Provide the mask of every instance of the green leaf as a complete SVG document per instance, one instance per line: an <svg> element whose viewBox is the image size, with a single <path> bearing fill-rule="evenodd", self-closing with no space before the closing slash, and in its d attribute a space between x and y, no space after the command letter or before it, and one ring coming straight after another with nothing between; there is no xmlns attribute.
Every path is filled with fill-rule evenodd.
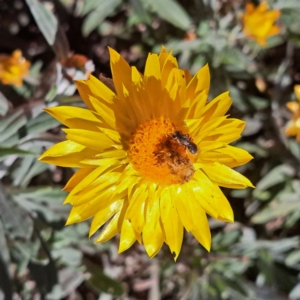
<svg viewBox="0 0 300 300"><path fill-rule="evenodd" d="M118 297L116 296L120 296L123 294L123 290L122 286L120 282L111 278L104 274L103 270L88 260L87 259L83 261L88 270L92 275L90 279L87 282L91 287L99 292L103 292Z"/></svg>
<svg viewBox="0 0 300 300"><path fill-rule="evenodd" d="M0 245L1 253L0 255L2 259L3 263L6 263L4 264L9 265L10 261L10 257L8 247L6 241L4 228L1 218L0 221ZM0 281L1 283L1 279Z"/></svg>
<svg viewBox="0 0 300 300"><path fill-rule="evenodd" d="M53 128L57 127L60 123L50 115L47 113L43 112L36 117L37 118L32 119L28 122L26 126L27 134L36 134L41 133Z"/></svg>
<svg viewBox="0 0 300 300"><path fill-rule="evenodd" d="M155 12L163 19L171 23L175 26L183 30L187 30L190 28L191 24L191 20L189 16L182 6L181 6L176 2L172 0L145 0L143 1L152 8L154 12Z"/></svg>
<svg viewBox="0 0 300 300"><path fill-rule="evenodd" d="M9 108L8 102L5 96L0 92L0 115L3 116L6 114Z"/></svg>
<svg viewBox="0 0 300 300"><path fill-rule="evenodd" d="M300 298L300 283L298 283L292 290L289 294L289 299L292 300L299 300Z"/></svg>
<svg viewBox="0 0 300 300"><path fill-rule="evenodd" d="M291 138L287 140L289 148L293 155L300 160L300 149L299 142L293 138Z"/></svg>
<svg viewBox="0 0 300 300"><path fill-rule="evenodd" d="M255 108L259 110L267 108L269 105L269 101L267 99L251 95L248 96L249 103L251 103Z"/></svg>
<svg viewBox="0 0 300 300"><path fill-rule="evenodd" d="M13 199L11 195L5 191L3 187L0 182L0 215L3 222L4 227L5 231L10 237L15 238L20 238L23 240L28 240L32 234L33 228L33 223L31 218L27 214L27 213L22 210Z"/></svg>
<svg viewBox="0 0 300 300"><path fill-rule="evenodd" d="M28 188L25 190L18 191L15 195L16 201L25 209L31 212L38 212L43 218L47 223L53 223L65 220L69 212L69 207L62 205L64 199L66 195L60 188L46 187L41 187L37 188Z"/></svg>
<svg viewBox="0 0 300 300"><path fill-rule="evenodd" d="M176 39L173 39L169 41L165 46L168 50L172 50L173 55L176 55L181 53L181 52L189 50L190 51L198 51L200 46L201 46L202 42L200 39L196 39L191 41L184 41ZM159 46L154 49L154 52L160 52L161 48L161 46Z"/></svg>
<svg viewBox="0 0 300 300"><path fill-rule="evenodd" d="M219 51L216 52L216 56L219 56L219 58L223 64L229 64L232 68L233 66L238 70L243 70L247 69L247 64L249 61L249 59L243 52L236 48L230 47L226 45L224 48Z"/></svg>
<svg viewBox="0 0 300 300"><path fill-rule="evenodd" d="M257 144L252 143L248 142L241 142L237 144L237 147L241 148L253 154L257 155L261 157L268 157L268 151L264 148Z"/></svg>
<svg viewBox="0 0 300 300"><path fill-rule="evenodd" d="M97 8L88 15L85 19L82 28L82 32L84 36L87 36L103 22L106 17L107 17L114 12L116 8L120 5L122 1L120 0L109 0L111 1L103 0L98 0L97 3Z"/></svg>
<svg viewBox="0 0 300 300"><path fill-rule="evenodd" d="M233 101L233 105L243 112L246 112L250 110L260 110L266 108L269 104L268 100L263 98L254 96L244 93L240 90L234 86L230 86L230 95Z"/></svg>
<svg viewBox="0 0 300 300"><path fill-rule="evenodd" d="M28 151L24 150L14 147L4 148L0 147L0 158L11 155L18 155L18 157L28 156L35 155L36 155L35 153Z"/></svg>
<svg viewBox="0 0 300 300"><path fill-rule="evenodd" d="M145 8L142 3L141 0L130 0L131 5L133 9L134 13L138 18L138 20L142 23L151 24L151 19Z"/></svg>
<svg viewBox="0 0 300 300"><path fill-rule="evenodd" d="M102 0L91 0L87 1L84 1L83 4L82 11L81 9L80 15L83 16L96 9L97 9L97 7L101 4Z"/></svg>
<svg viewBox="0 0 300 300"><path fill-rule="evenodd" d="M58 27L58 22L53 13L48 10L45 6L36 0L26 0L28 6L40 30L44 36L49 45L53 46Z"/></svg>
<svg viewBox="0 0 300 300"><path fill-rule="evenodd" d="M262 121L260 119L253 117L255 118L251 118L247 116L245 116L243 120L247 123L246 124L245 128L243 132L243 136L250 136L255 134L259 132L261 129L263 125Z"/></svg>
<svg viewBox="0 0 300 300"><path fill-rule="evenodd" d="M65 198L67 194L66 192L62 191L62 189L58 187L41 187L41 186L37 188L28 188L25 190L18 193L24 195L26 198L42 202L54 202L52 201L58 202L62 202Z"/></svg>
<svg viewBox="0 0 300 300"><path fill-rule="evenodd" d="M286 193L281 196L283 200L281 201L273 201L271 205L264 209L260 211L252 218L252 222L258 224L263 224L269 221L278 217L284 217L289 214L298 211L298 218L300 218L299 196L300 195L294 194L290 194Z"/></svg>
<svg viewBox="0 0 300 300"><path fill-rule="evenodd" d="M35 78L37 78L38 77L43 66L43 61L41 60L37 60L39 61L34 62L31 67L30 70L30 76L31 76Z"/></svg>
<svg viewBox="0 0 300 300"><path fill-rule="evenodd" d="M260 240L247 242L238 244L235 245L233 251L236 252L241 253L245 255L258 255L258 251L266 249L274 254L280 254L295 248L298 247L299 241L299 237L294 237L290 238L283 238L277 241Z"/></svg>
<svg viewBox="0 0 300 300"><path fill-rule="evenodd" d="M277 10L288 9L300 9L300 2L296 0L283 0L276 2L273 6L273 8Z"/></svg>
<svg viewBox="0 0 300 300"><path fill-rule="evenodd" d="M50 258L46 264L44 263L46 262L31 259L28 265L28 268L30 272L31 277L36 283L39 290L42 294L44 294L51 291L53 287L57 284L58 278L57 270L54 261Z"/></svg>
<svg viewBox="0 0 300 300"><path fill-rule="evenodd" d="M300 262L300 250L297 250L292 252L286 257L285 262L288 266L292 266L295 265L295 264Z"/></svg>
<svg viewBox="0 0 300 300"><path fill-rule="evenodd" d="M299 44L298 36L300 32L300 28L299 27L300 23L299 18L299 13L300 11L296 9L287 9L282 11L281 10L281 15L280 17L281 21L287 28L291 33L295 34L294 36L292 35L289 36L290 40L292 40L296 42L296 44ZM298 0L297 3L299 6L300 9L300 3Z"/></svg>
<svg viewBox="0 0 300 300"><path fill-rule="evenodd" d="M2 254L0 254L0 291L3 291L3 294L0 295L5 297L1 299L12 300L13 298L13 290L12 283L9 276L9 272L8 270L9 266L6 264L5 263L3 259ZM2 253L2 248L1 251Z"/></svg>
<svg viewBox="0 0 300 300"><path fill-rule="evenodd" d="M52 251L53 258L55 259L59 259L61 263L65 264L64 265L73 267L80 266L82 261L83 253L80 251L71 247L65 247L67 248L56 249Z"/></svg>
<svg viewBox="0 0 300 300"><path fill-rule="evenodd" d="M84 281L85 277L85 276L82 271L71 268L64 268L58 272L59 284L55 285L51 291L51 292L47 294L46 299L47 300L60 299L65 298L69 295Z"/></svg>
<svg viewBox="0 0 300 300"><path fill-rule="evenodd" d="M8 272L10 265L10 256L8 247L6 241L4 229L1 218L0 219L0 247L1 251L0 256L0 290L2 290L5 296L5 299L11 300L13 294L12 283L10 279L9 270Z"/></svg>
<svg viewBox="0 0 300 300"><path fill-rule="evenodd" d="M0 134L1 132L0 138L0 142L4 141L6 138L11 136L20 128L24 125L25 125L27 120L25 116L24 115L24 111L20 109L9 115L0 120Z"/></svg>
<svg viewBox="0 0 300 300"><path fill-rule="evenodd" d="M256 190L265 190L277 184L284 182L287 178L291 178L294 176L295 172L294 168L288 165L283 165L278 166L273 169L262 178L258 183L256 187Z"/></svg>
<svg viewBox="0 0 300 300"><path fill-rule="evenodd" d="M37 160L36 161L36 156L25 156L21 162L19 167L14 170L12 174L13 180L13 184L16 186L20 186L25 187L30 181L33 177L43 172L48 169L49 169L49 165L43 163Z"/></svg>
<svg viewBox="0 0 300 300"><path fill-rule="evenodd" d="M96 271L98 272L93 273L91 277L87 282L91 287L99 292L103 292L115 296L121 296L123 293L123 289L121 283L107 276L100 270Z"/></svg>
<svg viewBox="0 0 300 300"><path fill-rule="evenodd" d="M49 167L48 165L37 160L35 160L29 171L23 179L20 185L23 186L23 187L28 185L31 179L35 176L36 176L49 169Z"/></svg>

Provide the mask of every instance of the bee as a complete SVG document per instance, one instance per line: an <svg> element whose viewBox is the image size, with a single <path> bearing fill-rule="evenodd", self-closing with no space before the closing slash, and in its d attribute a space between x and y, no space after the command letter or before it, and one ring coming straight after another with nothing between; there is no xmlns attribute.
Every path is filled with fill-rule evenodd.
<svg viewBox="0 0 300 300"><path fill-rule="evenodd" d="M191 154L197 153L198 149L196 144L192 142L192 140L190 136L179 131L175 131L175 132L164 136L164 137L158 147L154 153L157 159L157 165L166 165L170 171L170 173L176 176L178 183L184 183L189 181L192 177L195 171L192 163L186 151L182 151L183 147L188 150Z"/></svg>
<svg viewBox="0 0 300 300"><path fill-rule="evenodd" d="M175 131L175 132L171 134L171 137L177 141L180 144L187 147L187 148L191 154L195 154L198 152L198 148L196 144L192 142L192 140L190 136L186 134L183 134L182 131Z"/></svg>
<svg viewBox="0 0 300 300"><path fill-rule="evenodd" d="M195 172L194 168L192 164L189 159L181 156L177 153L172 157L171 155L167 160L166 158L166 163L168 166L172 174L176 175L177 179L179 183L183 183L187 182L191 179Z"/></svg>

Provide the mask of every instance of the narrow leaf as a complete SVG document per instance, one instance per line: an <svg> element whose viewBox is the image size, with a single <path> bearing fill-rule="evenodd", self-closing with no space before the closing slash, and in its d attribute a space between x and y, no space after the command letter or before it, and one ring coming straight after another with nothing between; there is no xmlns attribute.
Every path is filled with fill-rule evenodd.
<svg viewBox="0 0 300 300"><path fill-rule="evenodd" d="M36 0L26 0L28 6L40 30L44 36L49 45L53 45L55 40L56 33L58 28L58 22L54 15L42 4Z"/></svg>

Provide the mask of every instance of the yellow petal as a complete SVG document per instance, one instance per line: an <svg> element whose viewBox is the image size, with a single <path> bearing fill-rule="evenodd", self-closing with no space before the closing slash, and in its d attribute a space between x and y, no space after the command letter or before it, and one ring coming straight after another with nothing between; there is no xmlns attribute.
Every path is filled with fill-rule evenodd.
<svg viewBox="0 0 300 300"><path fill-rule="evenodd" d="M171 187L171 195L175 200L176 208L180 217L182 223L186 230L192 233L198 241L200 243L209 251L211 246L211 236L206 215L204 211L198 202L194 199L193 195L186 184L186 186L177 187L177 188Z"/></svg>
<svg viewBox="0 0 300 300"><path fill-rule="evenodd" d="M300 107L299 102L291 101L292 102L287 102L286 105L288 109L292 111L292 112L296 114L297 113L299 114ZM299 92L300 94L300 91Z"/></svg>
<svg viewBox="0 0 300 300"><path fill-rule="evenodd" d="M229 222L233 222L233 212L231 207L227 199L223 194L221 190L218 188L216 184L212 183L210 179L200 170L197 170L194 175L195 182L190 182L189 185L193 192L195 198L199 203L205 212L217 219L221 218Z"/></svg>
<svg viewBox="0 0 300 300"><path fill-rule="evenodd" d="M118 144L122 143L121 142L121 137L119 132L115 130L105 128L101 127L98 127L98 129L104 133L106 135L112 140L114 141Z"/></svg>
<svg viewBox="0 0 300 300"><path fill-rule="evenodd" d="M172 54L164 53L164 55L160 55L159 59L160 61L160 65L162 69L161 72L162 72L161 77L161 85L163 89L166 86L168 78L168 76L174 68L177 69L178 67L178 65L176 59Z"/></svg>
<svg viewBox="0 0 300 300"><path fill-rule="evenodd" d="M266 12L268 8L268 4L265 2L261 2L256 8L256 13L262 13Z"/></svg>
<svg viewBox="0 0 300 300"><path fill-rule="evenodd" d="M187 87L186 95L187 99L194 99L197 95L203 91L204 91L208 94L210 83L210 75L208 66L207 64L197 72L189 83Z"/></svg>
<svg viewBox="0 0 300 300"><path fill-rule="evenodd" d="M85 168L77 170L69 180L63 189L65 191L71 192L71 190L75 188L89 173L93 171L93 169L88 168Z"/></svg>
<svg viewBox="0 0 300 300"><path fill-rule="evenodd" d="M149 108L151 112L152 117L160 117L161 110L159 109L159 105L157 105L157 95L161 94L162 91L160 67L159 59L158 55L149 53L146 63L144 75L145 79L145 88L148 92L147 95Z"/></svg>
<svg viewBox="0 0 300 300"><path fill-rule="evenodd" d="M126 162L119 159L113 158L103 158L99 159L95 158L90 158L92 159L85 159L80 161L80 163L81 163L88 166L92 166L96 167L97 166L101 166L108 165L108 166L124 164Z"/></svg>
<svg viewBox="0 0 300 300"><path fill-rule="evenodd" d="M209 226L207 218L205 213L196 202L193 202L192 216L191 217L196 221L197 219L197 222L195 222L196 228L191 231L191 232L200 244L208 251L210 251L211 247L211 235Z"/></svg>
<svg viewBox="0 0 300 300"><path fill-rule="evenodd" d="M47 163L53 164L64 167L83 168L89 168L94 166L84 165L79 161L87 157L91 157L97 153L93 150L72 141L65 141L54 145L45 152L39 158L40 161Z"/></svg>
<svg viewBox="0 0 300 300"><path fill-rule="evenodd" d="M246 8L245 9L246 13L250 14L251 13L254 11L255 7L253 3L249 2L246 3Z"/></svg>
<svg viewBox="0 0 300 300"><path fill-rule="evenodd" d="M184 229L175 206L170 195L169 188L164 188L161 194L160 201L160 211L162 223L162 226L164 230L166 241L171 251L174 256L174 260L176 261L180 252L182 244L183 236Z"/></svg>
<svg viewBox="0 0 300 300"><path fill-rule="evenodd" d="M73 199L73 196L88 186L93 182L104 172L108 169L109 169L109 166L101 166L96 168L91 172L80 182L78 184L75 188L74 187L67 197L64 202L64 204L68 203L72 203Z"/></svg>
<svg viewBox="0 0 300 300"><path fill-rule="evenodd" d="M118 227L118 223L120 216L121 212L119 210L119 212L114 215L114 216L109 222L103 230L99 236L94 242L95 243L102 243L107 241L112 238L120 232L120 230Z"/></svg>
<svg viewBox="0 0 300 300"><path fill-rule="evenodd" d="M154 196L152 200L153 200L151 204L148 203L146 210L146 220L143 231L143 241L146 251L150 258L154 257L158 252L162 246L164 241L164 236L160 223L160 222L159 200L157 196L158 195Z"/></svg>
<svg viewBox="0 0 300 300"><path fill-rule="evenodd" d="M124 219L125 214L128 207L128 202L129 201L125 200L123 202L122 210L119 210L109 223L104 229L101 233L99 237L96 239L95 243L105 242L106 241L110 239L114 236L119 232L120 232Z"/></svg>
<svg viewBox="0 0 300 300"><path fill-rule="evenodd" d="M66 126L74 128L78 128L92 130L97 130L97 126L101 126L102 123L99 117L93 112L89 110L81 108L76 107L64 106L57 106L59 107L46 108L45 111L51 115L56 119Z"/></svg>
<svg viewBox="0 0 300 300"><path fill-rule="evenodd" d="M66 134L67 139L68 139L74 142L87 147L94 150L101 152L112 147L115 143L104 134L100 132L86 131L88 130L78 129L63 129L63 130Z"/></svg>
<svg viewBox="0 0 300 300"><path fill-rule="evenodd" d="M185 228L188 232L190 232L194 229L193 225L194 226L192 218L191 219L190 201L186 201L188 198L186 194L187 192L184 185L180 186L171 186L170 190L171 194L171 196L173 200L182 223Z"/></svg>
<svg viewBox="0 0 300 300"><path fill-rule="evenodd" d="M224 164L231 168L245 164L254 158L253 157L253 156L249 154L246 150L232 146L228 145L226 147L219 149L216 150L216 153L217 152L224 155L229 155L235 160L229 163L226 163Z"/></svg>
<svg viewBox="0 0 300 300"><path fill-rule="evenodd" d="M95 111L95 110L89 99L89 96L92 94L90 90L86 81L84 80L76 80L74 82L79 92L80 96L90 110Z"/></svg>
<svg viewBox="0 0 300 300"><path fill-rule="evenodd" d="M130 200L128 210L126 214L126 218L130 221L134 229L137 233L141 233L143 230L145 222L145 212L146 200L148 196L148 192L146 189L146 185L140 185L135 191L131 199Z"/></svg>
<svg viewBox="0 0 300 300"><path fill-rule="evenodd" d="M185 103L181 109L181 110L178 115L186 120L187 119L197 119L202 120L204 119L203 115L203 111L205 107L205 105L207 98L207 91L205 90L200 93L192 100L190 104L189 103L187 108L186 106L187 104Z"/></svg>
<svg viewBox="0 0 300 300"><path fill-rule="evenodd" d="M89 237L90 237L118 211L121 210L123 204L123 200L118 200L100 211L97 213L95 215L91 224L89 233Z"/></svg>
<svg viewBox="0 0 300 300"><path fill-rule="evenodd" d="M211 180L217 184L221 186L230 188L243 189L247 187L254 187L250 181L244 176L228 167L219 163L214 163L214 165L211 165L207 167L203 167L202 169L210 179Z"/></svg>
<svg viewBox="0 0 300 300"><path fill-rule="evenodd" d="M116 96L114 92L109 88L101 81L95 77L91 75L87 81L87 83L92 95L100 102L107 103L113 103L113 100L115 97ZM97 109L91 101L90 102L96 110L98 110Z"/></svg>
<svg viewBox="0 0 300 300"><path fill-rule="evenodd" d="M134 189L136 184L138 184L141 179L139 176L131 176L131 174L125 170L123 171L124 172L120 171L122 174L119 180L119 183L117 187L116 188L116 193L120 193L124 191L124 190L128 190L128 195L131 195L130 190L130 189Z"/></svg>
<svg viewBox="0 0 300 300"><path fill-rule="evenodd" d="M205 122L204 121L204 120L201 122L205 123L196 131L194 133L196 137L195 139L195 143L197 144L208 135L213 134L214 130L227 118L224 116L223 117L213 118Z"/></svg>
<svg viewBox="0 0 300 300"><path fill-rule="evenodd" d="M217 184L214 184L215 192L215 205L223 208L220 211L219 216L216 218L219 220L227 222L234 222L234 217L232 209L228 200L223 193Z"/></svg>
<svg viewBox="0 0 300 300"><path fill-rule="evenodd" d="M88 207L97 206L102 207L107 201L111 201L112 197L118 195L113 195L116 189L119 179L121 175L119 172L106 172L96 179L90 184L86 187L80 191L76 193L78 200L72 204L77 206L81 205L85 203L89 203ZM98 203L97 204L98 199L103 199Z"/></svg>
<svg viewBox="0 0 300 300"><path fill-rule="evenodd" d="M227 112L230 107L232 103L232 99L229 96L229 92L224 92L215 98L206 105L203 113L207 119L207 120L213 117L215 118L218 117L222 117Z"/></svg>
<svg viewBox="0 0 300 300"><path fill-rule="evenodd" d="M121 253L131 247L136 240L136 235L132 226L131 222L125 218L122 225L120 239L119 249L118 253Z"/></svg>
<svg viewBox="0 0 300 300"><path fill-rule="evenodd" d="M104 121L113 129L117 128L116 127L116 120L114 112L107 104L102 103L102 102L97 100L95 97L91 96L90 97L90 102L92 103L96 110Z"/></svg>
<svg viewBox="0 0 300 300"><path fill-rule="evenodd" d="M73 206L66 222L66 225L71 225L71 224L84 221L92 217L99 212L104 209L108 206L112 205L114 201L106 199L102 199L102 201L99 201L101 197L98 197L90 201L84 203L78 206Z"/></svg>
<svg viewBox="0 0 300 300"><path fill-rule="evenodd" d="M40 156L39 160L43 160L43 158L48 157L52 157L63 156L69 154L76 153L80 152L86 148L86 147L79 144L75 142L71 141L64 141L54 145L45 152Z"/></svg>
<svg viewBox="0 0 300 300"><path fill-rule="evenodd" d="M121 55L111 48L109 48L111 69L114 83L117 93L118 97L124 100L125 100L125 97L123 91L123 87L124 85L129 92L131 87L131 82L130 80L131 76L131 72L130 68L128 64L123 58Z"/></svg>
<svg viewBox="0 0 300 300"><path fill-rule="evenodd" d="M298 132L300 132L298 126L295 125L297 124L293 121L290 121L290 123L289 121L285 130L285 134L288 136L293 136L297 135Z"/></svg>

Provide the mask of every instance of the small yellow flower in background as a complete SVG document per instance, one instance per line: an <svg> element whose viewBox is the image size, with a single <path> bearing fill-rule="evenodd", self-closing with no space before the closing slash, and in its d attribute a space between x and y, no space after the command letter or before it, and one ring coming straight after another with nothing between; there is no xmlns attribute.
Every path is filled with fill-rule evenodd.
<svg viewBox="0 0 300 300"><path fill-rule="evenodd" d="M240 137L245 125L243 121L231 118L225 115L232 102L227 91L207 103L210 78L208 66L203 67L193 78L188 71L179 69L176 58L163 47L160 54L149 54L143 75L134 67L130 67L124 59L114 50L110 49L110 58L115 92L93 76L88 79L75 82L80 94L88 109L73 107L53 107L45 110L69 128L64 130L67 140L53 146L40 157L41 161L65 167L79 168L67 184L65 190L70 192L65 201L73 206L67 221L67 225L93 218L89 235L94 235L99 228L103 228L99 236L95 239L96 243L105 242L120 232L119 252L125 251L136 241L143 243L149 256L152 257L157 254L164 242L168 245L176 260L179 255L183 238L184 228L189 232L209 251L211 246L211 236L206 213L219 220L233 222L233 214L230 204L219 187L242 189L253 186L247 178L232 169L248 162L252 157L247 151L227 145Z"/></svg>
<svg viewBox="0 0 300 300"><path fill-rule="evenodd" d="M268 5L266 2L262 2L255 8L254 3L247 3L245 11L243 18L243 33L246 37L253 38L259 44L263 46L266 45L266 39L271 36L278 34L280 32L280 28L273 23L278 19L280 15L280 11L276 10L272 10L268 11Z"/></svg>
<svg viewBox="0 0 300 300"><path fill-rule="evenodd" d="M23 82L23 78L25 78L28 74L31 63L28 61L22 56L22 52L20 50L16 50L10 55L0 55L0 81L4 84L18 86L16 87L22 86Z"/></svg>
<svg viewBox="0 0 300 300"><path fill-rule="evenodd" d="M295 85L294 90L298 100L298 102L294 101L288 102L286 105L289 110L293 113L291 120L288 123L285 132L287 136L296 136L297 141L300 142L300 85Z"/></svg>

